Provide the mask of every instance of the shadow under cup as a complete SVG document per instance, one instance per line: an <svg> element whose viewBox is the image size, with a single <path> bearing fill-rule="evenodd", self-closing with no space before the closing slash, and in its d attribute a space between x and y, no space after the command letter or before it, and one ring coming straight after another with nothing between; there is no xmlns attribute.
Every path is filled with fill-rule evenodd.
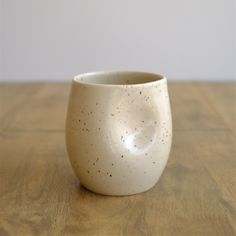
<svg viewBox="0 0 236 236"><path fill-rule="evenodd" d="M171 147L172 133L172 126L170 106L166 78L160 75L156 74L141 72L127 72L98 72L79 75L74 78L71 89L68 107L66 126L66 142L69 158L75 173L86 188L97 193L108 195L130 195L146 191L151 188L156 184L166 165Z"/></svg>

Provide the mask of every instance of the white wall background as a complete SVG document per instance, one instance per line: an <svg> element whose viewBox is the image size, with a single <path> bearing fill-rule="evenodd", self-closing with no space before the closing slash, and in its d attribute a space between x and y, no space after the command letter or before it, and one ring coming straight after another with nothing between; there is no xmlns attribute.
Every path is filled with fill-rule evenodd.
<svg viewBox="0 0 236 236"><path fill-rule="evenodd" d="M236 76L236 0L98 0L0 0L0 81L13 81L70 80L73 75L84 72L102 70L116 70L120 69L139 70L157 72L164 74L171 79L192 80L233 80Z"/></svg>

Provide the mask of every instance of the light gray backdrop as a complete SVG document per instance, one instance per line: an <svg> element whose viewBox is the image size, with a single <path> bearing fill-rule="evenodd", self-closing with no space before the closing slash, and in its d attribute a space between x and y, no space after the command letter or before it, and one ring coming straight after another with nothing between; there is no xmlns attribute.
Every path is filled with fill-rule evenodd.
<svg viewBox="0 0 236 236"><path fill-rule="evenodd" d="M73 75L84 72L100 70L114 70L123 69L149 71L165 74L169 79L190 80L233 80L236 76L236 0L105 0L0 0L0 81L11 81L70 80Z"/></svg>

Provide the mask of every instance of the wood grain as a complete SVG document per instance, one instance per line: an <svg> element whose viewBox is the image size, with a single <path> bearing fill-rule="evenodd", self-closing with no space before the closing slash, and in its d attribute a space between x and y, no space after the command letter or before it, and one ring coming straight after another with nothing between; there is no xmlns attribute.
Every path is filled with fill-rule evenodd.
<svg viewBox="0 0 236 236"><path fill-rule="evenodd" d="M33 84L29 85L19 84L1 84L0 89L0 131L10 123L11 123L14 116L16 114L21 110L24 105L28 103L29 99L34 95L41 89L43 85L41 84Z"/></svg>
<svg viewBox="0 0 236 236"><path fill-rule="evenodd" d="M170 83L169 88L172 106L174 129L173 147L167 167L157 185L147 193L125 197L111 197L95 194L84 189L74 175L70 166L65 149L64 136L65 113L69 91L69 84L0 84L0 235L95 235L121 235L206 236L213 236L236 235L236 152L235 113L236 103L235 84L197 83Z"/></svg>

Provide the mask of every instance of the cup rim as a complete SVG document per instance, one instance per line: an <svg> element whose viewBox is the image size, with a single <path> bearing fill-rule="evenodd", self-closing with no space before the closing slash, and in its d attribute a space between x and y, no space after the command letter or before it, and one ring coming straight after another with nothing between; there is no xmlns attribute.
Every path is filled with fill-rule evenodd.
<svg viewBox="0 0 236 236"><path fill-rule="evenodd" d="M100 71L90 72L79 74L75 76L74 77L72 81L76 84L80 84L86 86L90 86L109 87L121 87L125 86L132 87L149 86L158 84L163 83L164 83L167 81L166 77L160 74L156 73L140 71L119 70L118 70L116 71ZM81 79L81 78L96 75L104 75L109 74L113 75L116 74L136 74L143 75L152 76L157 79L153 79L153 80L146 82L136 83L124 84L126 83L121 84L103 83L97 83L89 82L82 80Z"/></svg>

